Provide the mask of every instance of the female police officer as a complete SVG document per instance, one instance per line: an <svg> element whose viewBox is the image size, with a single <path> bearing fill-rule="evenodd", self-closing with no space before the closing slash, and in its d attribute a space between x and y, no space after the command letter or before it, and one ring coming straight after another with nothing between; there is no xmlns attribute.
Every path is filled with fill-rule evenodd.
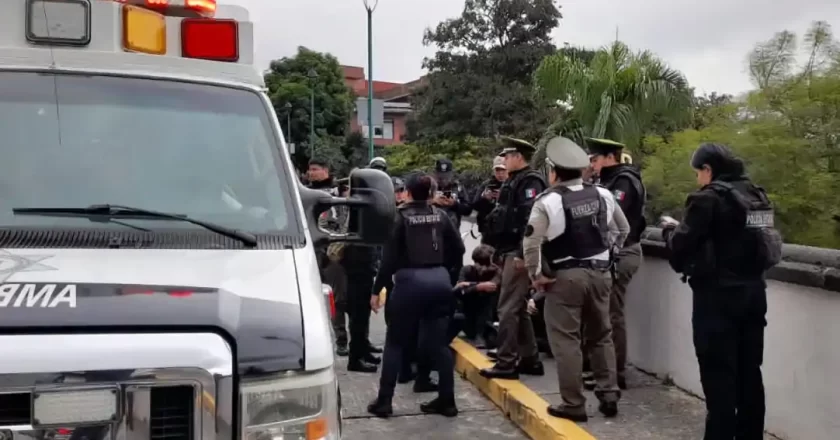
<svg viewBox="0 0 840 440"><path fill-rule="evenodd" d="M421 351L434 360L439 374L439 394L437 399L421 405L421 410L426 413L436 413L451 417L457 416L454 394L453 359L448 347L447 330L454 306L450 276L446 268L462 262L465 248L458 232L445 212L431 205L429 201L436 191L436 183L432 177L424 173L416 173L406 178L405 185L408 193L406 202L399 208L391 240L385 247L382 265L377 275L370 303L374 311L379 309L379 291L384 287L389 292L385 309L385 318L387 326L385 349L378 398L368 406L369 413L381 417L392 415L392 398L402 364L403 353L416 345L412 329L419 325Z"/></svg>
<svg viewBox="0 0 840 440"><path fill-rule="evenodd" d="M767 307L764 272L781 259L781 238L773 227L773 209L763 189L753 184L745 175L744 165L727 147L717 144L701 144L692 156L691 165L697 175L697 182L702 188L688 197L682 224L663 217L663 233L671 251L670 262L673 268L684 275L693 292L693 337L707 409L705 440L731 439L747 440L764 438L765 397L761 369L763 358L765 318Z"/></svg>

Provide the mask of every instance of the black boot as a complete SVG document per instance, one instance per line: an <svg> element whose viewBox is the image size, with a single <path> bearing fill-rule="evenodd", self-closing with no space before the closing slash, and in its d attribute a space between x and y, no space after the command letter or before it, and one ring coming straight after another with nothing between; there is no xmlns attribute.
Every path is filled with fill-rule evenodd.
<svg viewBox="0 0 840 440"><path fill-rule="evenodd" d="M349 355L349 351L347 343L337 343L336 346L336 355L341 357L345 357Z"/></svg>
<svg viewBox="0 0 840 440"><path fill-rule="evenodd" d="M377 365L371 364L366 362L362 359L351 359L348 363L347 369L352 372L371 373L377 373Z"/></svg>
<svg viewBox="0 0 840 440"><path fill-rule="evenodd" d="M368 353L361 359L365 362L370 363L368 364L379 365L381 362L381 358L377 357L372 354Z"/></svg>
<svg viewBox="0 0 840 440"><path fill-rule="evenodd" d="M602 401L599 405L599 411L607 418L613 418L617 416L618 412L618 407L617 402L610 402Z"/></svg>
<svg viewBox="0 0 840 440"><path fill-rule="evenodd" d="M552 405L547 408L547 411L551 416L565 419L580 423L588 422L588 417L584 410L582 409L583 412L571 412L569 411L561 405Z"/></svg>
<svg viewBox="0 0 840 440"><path fill-rule="evenodd" d="M480 375L483 377L493 379L505 379L514 380L519 379L519 373L516 368L502 368L497 364L492 367L480 370Z"/></svg>
<svg viewBox="0 0 840 440"><path fill-rule="evenodd" d="M388 418L393 414L393 410L391 402L381 398L377 397L374 401L369 404L367 408L368 413L380 418Z"/></svg>
<svg viewBox="0 0 840 440"><path fill-rule="evenodd" d="M458 414L458 410L456 405L454 399L443 399L439 397L431 401L420 405L421 411L426 414L438 414L447 417L456 417Z"/></svg>
<svg viewBox="0 0 840 440"><path fill-rule="evenodd" d="M527 360L523 359L517 366L517 372L521 374L533 376L544 376L545 372L543 363L538 359Z"/></svg>
<svg viewBox="0 0 840 440"><path fill-rule="evenodd" d="M413 386L413 393L422 393L437 392L439 388L438 384L430 378L422 379L423 380L418 379Z"/></svg>

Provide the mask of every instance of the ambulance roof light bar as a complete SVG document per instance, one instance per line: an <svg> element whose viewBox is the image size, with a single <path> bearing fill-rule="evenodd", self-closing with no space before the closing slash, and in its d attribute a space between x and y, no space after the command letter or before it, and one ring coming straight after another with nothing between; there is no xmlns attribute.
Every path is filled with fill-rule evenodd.
<svg viewBox="0 0 840 440"><path fill-rule="evenodd" d="M169 16L198 17L211 18L215 16L217 9L217 0L107 0L155 10Z"/></svg>

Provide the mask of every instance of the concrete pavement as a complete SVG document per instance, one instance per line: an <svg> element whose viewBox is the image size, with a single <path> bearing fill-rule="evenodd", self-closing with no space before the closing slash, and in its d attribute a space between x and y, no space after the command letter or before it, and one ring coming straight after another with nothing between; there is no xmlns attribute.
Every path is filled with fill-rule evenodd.
<svg viewBox="0 0 840 440"><path fill-rule="evenodd" d="M340 358L338 372L344 409L344 439L353 440L368 440L406 438L413 440L433 439L477 438L482 440L525 439L528 438L470 383L456 376L456 398L460 413L457 418L447 418L440 416L426 416L419 411L419 404L435 397L435 393L427 394L414 394L411 389L411 384L398 385L394 401L394 416L385 420L370 416L366 411L366 407L375 397L378 390L379 374L369 374L346 372L346 358ZM385 325L381 313L372 317L370 336L374 344L380 346L384 343Z"/></svg>

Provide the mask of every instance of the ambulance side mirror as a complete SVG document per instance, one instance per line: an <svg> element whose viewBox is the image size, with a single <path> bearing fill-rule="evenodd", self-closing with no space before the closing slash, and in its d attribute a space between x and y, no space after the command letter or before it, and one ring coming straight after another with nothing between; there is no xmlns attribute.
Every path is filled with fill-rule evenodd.
<svg viewBox="0 0 840 440"><path fill-rule="evenodd" d="M335 197L325 192L301 187L301 194L315 247L325 246L333 242L345 242L373 246L381 245L389 240L396 211L396 204L392 180L385 172L372 169L359 169L352 172L349 178L350 195L346 198ZM349 208L349 213L346 233L339 233L334 230L325 230L319 226L319 218L326 214L329 219L331 208L345 206Z"/></svg>

